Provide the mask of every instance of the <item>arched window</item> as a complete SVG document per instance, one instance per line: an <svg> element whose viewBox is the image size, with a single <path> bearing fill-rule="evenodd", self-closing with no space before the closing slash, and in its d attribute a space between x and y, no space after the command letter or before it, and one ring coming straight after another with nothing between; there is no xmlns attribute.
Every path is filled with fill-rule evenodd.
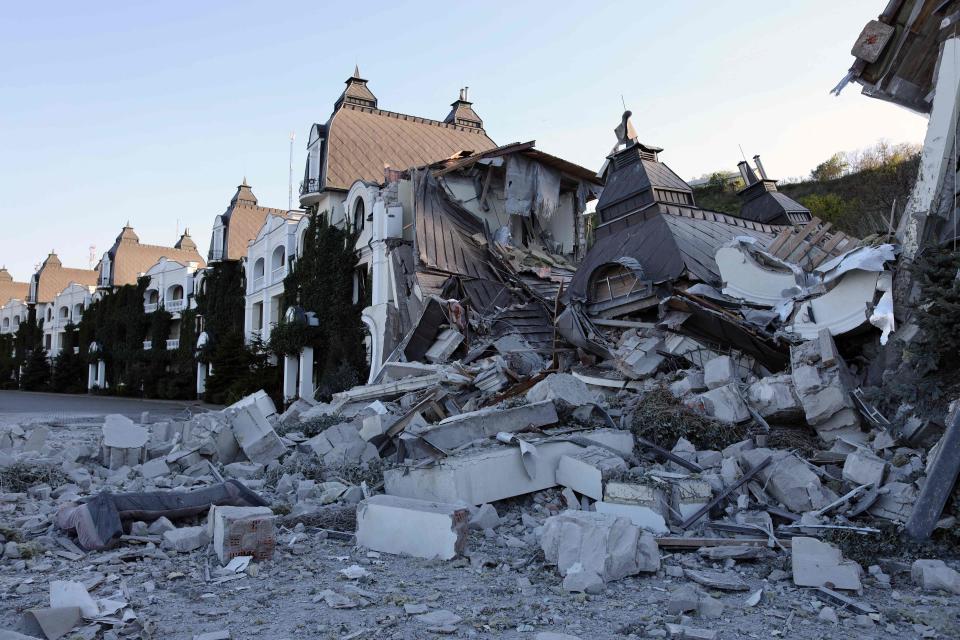
<svg viewBox="0 0 960 640"><path fill-rule="evenodd" d="M47 321L51 321L53 318L53 311L52 307L48 307L46 315Z"/></svg>
<svg viewBox="0 0 960 640"><path fill-rule="evenodd" d="M20 317L19 315L15 315L13 319L13 325L19 327L20 321L21 323Z"/></svg>
<svg viewBox="0 0 960 640"><path fill-rule="evenodd" d="M155 289L151 289L146 292L146 300L147 304L157 304L159 301L159 291Z"/></svg>
<svg viewBox="0 0 960 640"><path fill-rule="evenodd" d="M183 299L183 295L184 291L182 285L173 285L169 287L166 293L166 300L173 300L178 301Z"/></svg>
<svg viewBox="0 0 960 640"><path fill-rule="evenodd" d="M358 197L354 203L353 212L353 226L355 231L359 232L364 228L365 218L365 206L363 198Z"/></svg>
<svg viewBox="0 0 960 640"><path fill-rule="evenodd" d="M304 252L307 229L308 228L304 227L299 234L297 245L297 250L296 252L298 256L302 257Z"/></svg>
<svg viewBox="0 0 960 640"><path fill-rule="evenodd" d="M278 270L282 270L285 264L285 248L282 246L278 246L273 250L271 261L271 266L272 272L276 275Z"/></svg>
<svg viewBox="0 0 960 640"><path fill-rule="evenodd" d="M3 321L3 329L5 330L9 329L10 325L10 319L8 318L4 318Z"/></svg>
<svg viewBox="0 0 960 640"><path fill-rule="evenodd" d="M69 318L69 314L70 312L69 307L65 306L62 306L59 310L59 318L65 320Z"/></svg>
<svg viewBox="0 0 960 640"><path fill-rule="evenodd" d="M258 258L255 263L253 270L253 275L254 279L262 279L264 275L265 264L263 258Z"/></svg>
<svg viewBox="0 0 960 640"><path fill-rule="evenodd" d="M78 322L81 318L83 313L83 303L79 303L74 306L73 315L73 320Z"/></svg>

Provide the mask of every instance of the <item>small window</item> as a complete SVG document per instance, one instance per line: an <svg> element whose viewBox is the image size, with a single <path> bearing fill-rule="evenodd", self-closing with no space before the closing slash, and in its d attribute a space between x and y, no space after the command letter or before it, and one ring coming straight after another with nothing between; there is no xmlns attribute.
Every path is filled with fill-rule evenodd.
<svg viewBox="0 0 960 640"><path fill-rule="evenodd" d="M353 226L355 231L358 232L364 228L365 218L365 205L363 199L358 197L354 203L353 220Z"/></svg>

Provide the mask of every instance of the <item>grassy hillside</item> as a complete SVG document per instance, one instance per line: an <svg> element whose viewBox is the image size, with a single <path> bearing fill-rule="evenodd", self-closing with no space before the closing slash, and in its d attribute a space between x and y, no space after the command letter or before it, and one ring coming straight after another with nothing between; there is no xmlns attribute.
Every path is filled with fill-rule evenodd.
<svg viewBox="0 0 960 640"><path fill-rule="evenodd" d="M876 233L884 233L888 228L892 208L894 209L893 228L897 225L916 177L919 161L918 156L913 155L906 159L899 159L874 167L852 172L830 180L808 180L778 185L779 190L808 208L816 216L845 232L861 238ZM740 211L740 202L734 185L723 186L709 185L695 189L694 196L698 205L706 209L736 214Z"/></svg>

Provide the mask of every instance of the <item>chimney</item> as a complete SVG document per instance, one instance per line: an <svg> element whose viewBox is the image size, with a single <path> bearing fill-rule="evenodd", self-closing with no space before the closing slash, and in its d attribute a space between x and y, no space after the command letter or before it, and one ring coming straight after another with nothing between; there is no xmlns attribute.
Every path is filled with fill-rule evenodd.
<svg viewBox="0 0 960 640"><path fill-rule="evenodd" d="M768 177L762 164L759 155L756 155L752 158L754 159L756 168L760 175L763 180L767 180Z"/></svg>
<svg viewBox="0 0 960 640"><path fill-rule="evenodd" d="M740 161L737 165L746 187L759 182L755 174L746 161Z"/></svg>

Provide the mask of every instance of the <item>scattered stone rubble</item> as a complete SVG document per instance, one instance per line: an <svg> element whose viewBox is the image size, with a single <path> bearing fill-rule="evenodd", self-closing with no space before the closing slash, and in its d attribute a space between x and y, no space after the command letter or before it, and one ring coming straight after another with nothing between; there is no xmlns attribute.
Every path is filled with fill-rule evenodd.
<svg viewBox="0 0 960 640"><path fill-rule="evenodd" d="M300 398L281 414L263 391L218 411L206 411L181 420L107 415L101 423L81 422L64 431L47 425L11 425L0 430L0 518L5 575L31 574L33 583L0 582L0 596L17 598L18 614L3 622L35 637L157 636L158 585L190 577L199 592L270 578L275 588L296 576L324 584L310 593L310 603L330 614L383 607L386 574L408 567L439 580L453 571L467 571L471 580L512 578L511 589L531 607L540 595L560 607L576 598L602 609L606 597L618 605L619 635L630 637L736 638L737 618L752 610L790 623L797 611L807 624L951 638L949 620L911 621L879 605L893 593L930 605L960 594L960 574L941 558L919 558L912 564L879 549L881 538L911 522L919 508L929 517L929 490L948 470L942 443L929 448L880 417L857 390L860 382L827 328L784 348L782 370L772 370L742 342L726 347L674 331L677 318L661 323L622 320L592 334L607 350L538 349L520 333L486 335L480 326L440 327L422 362L387 361L371 383L335 394L327 404ZM545 613L506 629L460 602L394 595L392 612L342 637L420 637L420 633L537 633L546 639L569 629ZM641 407L654 392L676 403L651 414ZM81 533L83 527L118 532L100 545ZM627 594L652 606L639 623L635 607L621 605ZM941 529L956 525L940 504L933 520ZM878 552L862 565L862 548L877 543ZM38 601L40 582L49 586L49 603ZM163 632L160 637L201 637L205 634ZM953 413L943 438L960 428ZM131 591L132 571L143 585ZM780 614L792 597L793 613Z"/></svg>

